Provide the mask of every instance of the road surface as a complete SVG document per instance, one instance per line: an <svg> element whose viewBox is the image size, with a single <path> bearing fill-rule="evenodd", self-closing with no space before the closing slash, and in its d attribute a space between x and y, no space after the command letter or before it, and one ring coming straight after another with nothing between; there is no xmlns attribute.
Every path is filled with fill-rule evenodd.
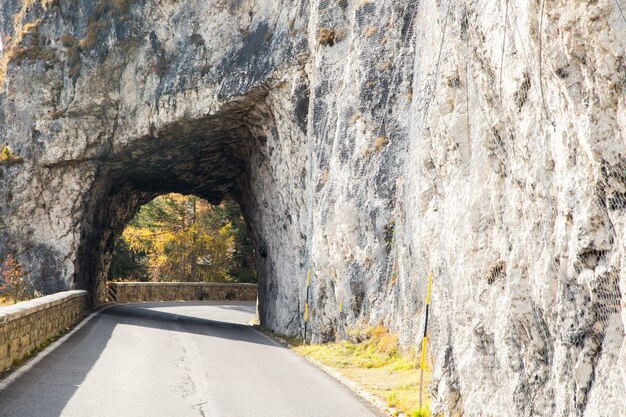
<svg viewBox="0 0 626 417"><path fill-rule="evenodd" d="M379 415L342 385L295 354L245 325L253 316L255 303L189 303L149 303L116 305L103 310L62 344L0 392L0 416L23 417L159 417L199 416L210 417L334 417L351 416L366 417Z"/></svg>

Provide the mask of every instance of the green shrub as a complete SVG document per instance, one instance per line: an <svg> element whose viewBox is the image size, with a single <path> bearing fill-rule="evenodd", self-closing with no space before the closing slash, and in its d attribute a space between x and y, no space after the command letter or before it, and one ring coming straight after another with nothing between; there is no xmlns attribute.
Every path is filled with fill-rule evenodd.
<svg viewBox="0 0 626 417"><path fill-rule="evenodd" d="M22 158L14 154L13 153L7 145L3 149L2 153L0 155L0 165L12 165L17 164L23 162Z"/></svg>

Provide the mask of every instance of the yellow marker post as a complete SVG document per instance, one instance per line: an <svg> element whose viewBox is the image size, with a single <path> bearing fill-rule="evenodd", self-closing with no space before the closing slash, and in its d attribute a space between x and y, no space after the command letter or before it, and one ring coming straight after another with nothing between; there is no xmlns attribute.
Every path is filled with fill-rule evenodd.
<svg viewBox="0 0 626 417"><path fill-rule="evenodd" d="M421 360L420 379L420 388L419 407L421 411L422 409L423 385L423 373L426 366L427 340L427 329L429 308L431 296L432 280L432 274L430 274L429 277L427 292L425 311L424 330L422 344Z"/></svg>
<svg viewBox="0 0 626 417"><path fill-rule="evenodd" d="M342 314L343 310L343 305L342 301L340 301L339 306L339 311L340 315Z"/></svg>
<svg viewBox="0 0 626 417"><path fill-rule="evenodd" d="M309 292L311 280L311 273L310 266L307 271L307 277L306 296L306 300L304 318L304 337L303 344L306 345L307 337L307 326L309 315Z"/></svg>

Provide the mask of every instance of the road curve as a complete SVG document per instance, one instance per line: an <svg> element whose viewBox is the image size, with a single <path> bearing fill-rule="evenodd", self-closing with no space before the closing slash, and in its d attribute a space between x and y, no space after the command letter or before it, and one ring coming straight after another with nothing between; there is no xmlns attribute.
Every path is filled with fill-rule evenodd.
<svg viewBox="0 0 626 417"><path fill-rule="evenodd" d="M0 392L0 416L22 417L180 417L193 416L216 417L302 417L379 416L378 412L372 409L342 385L295 354L245 325L254 313L255 303L188 302L184 303L145 303L116 305L102 311L57 348Z"/></svg>

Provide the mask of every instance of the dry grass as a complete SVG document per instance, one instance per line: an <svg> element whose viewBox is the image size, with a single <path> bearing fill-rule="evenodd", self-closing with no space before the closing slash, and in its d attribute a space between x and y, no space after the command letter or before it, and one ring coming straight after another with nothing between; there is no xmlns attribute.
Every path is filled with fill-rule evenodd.
<svg viewBox="0 0 626 417"><path fill-rule="evenodd" d="M373 36L378 32L378 28L374 26L370 26L366 29L365 33L368 38Z"/></svg>
<svg viewBox="0 0 626 417"><path fill-rule="evenodd" d="M52 61L57 57L54 51L50 49L42 48L37 45L33 45L25 48L20 48L18 47L11 50L8 57L8 62L13 62L18 65L19 65L25 61L36 61L40 60L46 62Z"/></svg>
<svg viewBox="0 0 626 417"><path fill-rule="evenodd" d="M97 42L98 38L100 34L108 25L108 20L100 20L96 21L90 21L87 32L85 38L80 41L80 46L83 50L88 51L94 48Z"/></svg>
<svg viewBox="0 0 626 417"><path fill-rule="evenodd" d="M20 12L17 13L14 19L15 31L15 38L9 38L4 39L4 53L0 65L0 85L3 84L7 69L9 63L14 62L19 64L26 60L32 60L39 59L40 56L48 60L54 57L54 52L44 49L39 46L39 38L38 27L40 20L29 22L23 25L23 19L28 8L31 7L34 0L30 0L25 2Z"/></svg>
<svg viewBox="0 0 626 417"><path fill-rule="evenodd" d="M378 137L375 143L375 149L378 153L380 151L389 143L389 139L385 136L384 135Z"/></svg>
<svg viewBox="0 0 626 417"><path fill-rule="evenodd" d="M320 28L318 34L317 41L318 45L325 46L333 46L336 41L336 33L334 29L324 28Z"/></svg>
<svg viewBox="0 0 626 417"><path fill-rule="evenodd" d="M8 62L7 61L4 57L0 60L0 92L4 91L3 90L3 86L4 80L6 76L7 66Z"/></svg>
<svg viewBox="0 0 626 417"><path fill-rule="evenodd" d="M0 306L9 306L15 304L14 300L10 297L4 296L0 296Z"/></svg>
<svg viewBox="0 0 626 417"><path fill-rule="evenodd" d="M134 0L100 0L89 20L88 26L85 38L80 41L80 47L85 52L92 50L96 45L101 34L108 26L110 21L116 18L127 20L129 19L127 13Z"/></svg>
<svg viewBox="0 0 626 417"><path fill-rule="evenodd" d="M326 185L328 181L329 177L329 171L327 168L323 170L321 175L319 184L322 186Z"/></svg>
<svg viewBox="0 0 626 417"><path fill-rule="evenodd" d="M10 166L12 165L19 164L23 162L23 159L12 152L9 147L5 146L3 149L2 153L0 153L0 165Z"/></svg>
<svg viewBox="0 0 626 417"><path fill-rule="evenodd" d="M51 49L41 47L41 38L38 32L41 21L40 19L30 22L23 22L32 7L37 1L47 8L58 6L59 0L23 0L20 11L15 14L13 21L15 38L8 37L4 39L4 53L0 63L0 91L3 91L3 85L9 63L14 62L18 65L24 61L33 61L38 60L51 61L56 58L55 52Z"/></svg>
<svg viewBox="0 0 626 417"><path fill-rule="evenodd" d="M76 37L70 34L65 34L61 35L60 40L63 46L67 48L75 46L79 43Z"/></svg>
<svg viewBox="0 0 626 417"><path fill-rule="evenodd" d="M380 398L398 413L403 413L408 416L430 416L429 408L430 402L427 392L424 393L424 410L419 410L419 364L413 352L402 352L399 347L397 335L391 334L382 326L376 326L351 332L350 340L319 345L297 346L293 350L304 356L310 357L330 367L334 368L346 378L355 382L366 390ZM425 388L431 380L431 370L426 368L424 383Z"/></svg>
<svg viewBox="0 0 626 417"><path fill-rule="evenodd" d="M68 74L72 79L76 79L80 73L82 66L80 55L80 47L78 39L74 36L70 34L63 34L60 39L61 43L66 49L67 56Z"/></svg>

